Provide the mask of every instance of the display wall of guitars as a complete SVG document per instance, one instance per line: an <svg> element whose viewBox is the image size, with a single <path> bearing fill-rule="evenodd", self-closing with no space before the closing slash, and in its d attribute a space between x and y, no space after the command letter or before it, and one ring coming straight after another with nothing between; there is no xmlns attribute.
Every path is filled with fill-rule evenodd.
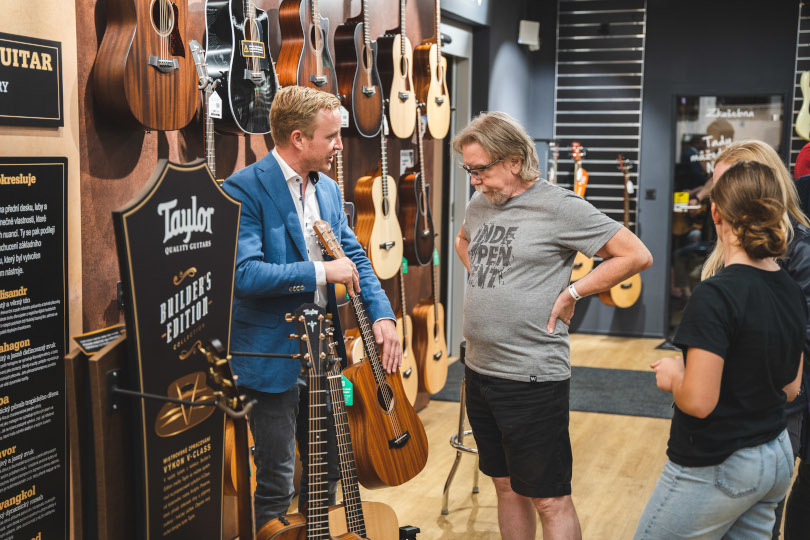
<svg viewBox="0 0 810 540"><path fill-rule="evenodd" d="M284 86L297 85L306 86L337 94L338 88L334 64L329 44L329 20L320 16L319 0L283 0L279 8L279 20L282 42L276 67L280 84Z"/></svg>
<svg viewBox="0 0 810 540"><path fill-rule="evenodd" d="M640 297L642 286L642 282L640 274L635 274L607 291L603 291L599 295L600 300L607 305L622 308L626 308L630 307L636 303ZM625 228L629 228L629 198L635 189L629 174L630 165L621 154L618 157L619 167L623 175L623 222Z"/></svg>
<svg viewBox="0 0 810 540"><path fill-rule="evenodd" d="M197 109L198 97L195 68L191 55L186 51L187 27L187 0L108 0L106 4L107 24L103 39L98 51L93 72L93 81L95 98L99 106L112 116L112 122L132 124L146 130L178 130L189 123Z"/></svg>
<svg viewBox="0 0 810 540"><path fill-rule="evenodd" d="M584 198L588 180L588 174L582 165L582 159L586 153L578 142L573 142L571 146L571 155L574 162L574 192L579 196ZM594 262L593 258L588 257L581 253L577 253L572 270L571 281L576 281L587 275L594 268Z"/></svg>
<svg viewBox="0 0 810 540"><path fill-rule="evenodd" d="M353 121L350 125L363 137L374 137L381 131L383 116L383 94L377 64L377 42L372 40L370 32L368 0L362 0L360 15L350 19L336 29L334 40L337 76L339 93L343 98L343 104L349 111Z"/></svg>
<svg viewBox="0 0 810 540"><path fill-rule="evenodd" d="M451 108L446 79L447 61L441 53L440 0L435 0L434 17L434 36L423 41L415 50L413 55L415 64L414 79L418 101L425 104L428 128L432 137L438 139L444 138L448 133L451 115Z"/></svg>
<svg viewBox="0 0 810 540"><path fill-rule="evenodd" d="M198 75L199 81L198 87L201 91L202 96L201 103L201 112L203 120L204 130L204 142L206 162L211 172L212 176L216 179L215 143L214 138L214 122L210 115L209 106L213 91L218 86L220 81L213 80L209 75L205 58L205 54L200 44L195 40L189 41L189 48L193 56Z"/></svg>
<svg viewBox="0 0 810 540"><path fill-rule="evenodd" d="M269 109L278 87L275 69L269 46L270 27L267 14L264 10L256 8L254 0L206 0L206 62L212 78L220 83L215 90L217 103L212 112L218 131L240 134L265 134L270 132Z"/></svg>
<svg viewBox="0 0 810 540"><path fill-rule="evenodd" d="M360 295L355 295L351 300L366 354L366 359L345 369L343 373L352 383L354 388L355 402L349 411L349 421L354 440L358 443L355 447L359 482L366 488L376 488L399 485L416 476L425 466L428 453L427 438L422 424L408 400L403 389L401 378L397 373L387 374L383 367L368 317ZM325 250L334 260L346 256L327 222L321 220L315 223L314 230Z"/></svg>
<svg viewBox="0 0 810 540"><path fill-rule="evenodd" d="M416 123L416 95L413 83L413 50L411 43L406 34L406 0L400 0L399 28L388 31L377 40L379 49L378 64L380 75L384 89L388 89L388 116L391 130L396 137L406 139L412 136Z"/></svg>
<svg viewBox="0 0 810 540"><path fill-rule="evenodd" d="M419 166L401 178L399 187L400 201L399 215L404 231L404 253L409 262L422 266L430 264L433 256L435 234L430 205L430 188L426 180L423 137L424 131L424 125L420 107L417 107L418 144Z"/></svg>
<svg viewBox="0 0 810 540"><path fill-rule="evenodd" d="M354 198L358 215L356 231L358 241L366 251L375 273L382 280L395 276L399 270L403 254L403 236L396 212L397 187L393 179L388 174L386 134L380 133L381 152L380 169L357 180L354 193Z"/></svg>
<svg viewBox="0 0 810 540"><path fill-rule="evenodd" d="M431 394L437 393L444 387L447 377L448 366L447 349L444 331L445 325L444 308L439 299L439 268L438 253L434 251L431 286L432 290L432 297L423 299L414 307L412 316L414 329L414 347L420 378L420 389Z"/></svg>

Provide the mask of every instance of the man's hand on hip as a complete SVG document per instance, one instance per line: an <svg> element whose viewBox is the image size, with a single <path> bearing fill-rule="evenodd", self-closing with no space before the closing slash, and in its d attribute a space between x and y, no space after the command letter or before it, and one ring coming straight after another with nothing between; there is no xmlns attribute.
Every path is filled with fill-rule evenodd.
<svg viewBox="0 0 810 540"><path fill-rule="evenodd" d="M345 257L330 261L323 262L327 283L342 283L346 285L348 294L352 296L360 292L359 275L355 265L349 258Z"/></svg>
<svg viewBox="0 0 810 540"><path fill-rule="evenodd" d="M570 325L573 315L576 301L566 287L560 294L556 300L552 309L550 317L547 326L547 332L550 334L554 332L557 318L563 321L566 325Z"/></svg>
<svg viewBox="0 0 810 540"><path fill-rule="evenodd" d="M401 345L398 338L395 322L390 319L383 319L373 323L373 332L377 344L382 346L382 360L383 366L389 374L395 372L401 364L402 354Z"/></svg>

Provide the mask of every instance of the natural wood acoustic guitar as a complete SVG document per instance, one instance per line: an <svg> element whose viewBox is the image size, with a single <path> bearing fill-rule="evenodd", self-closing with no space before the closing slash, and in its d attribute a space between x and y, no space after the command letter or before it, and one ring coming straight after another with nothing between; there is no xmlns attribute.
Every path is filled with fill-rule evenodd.
<svg viewBox="0 0 810 540"><path fill-rule="evenodd" d="M430 264L433 256L435 235L430 204L430 190L426 180L423 141L424 126L420 108L417 108L417 114L419 167L412 170L401 178L399 188L400 201L399 216L404 229L404 253L409 262L422 266Z"/></svg>
<svg viewBox="0 0 810 540"><path fill-rule="evenodd" d="M378 540L399 540L399 526L396 514L390 506L379 502L363 501L360 496L352 440L344 398L340 359L337 352L331 327L326 333L327 353L327 383L332 405L332 413L336 433L341 480L341 486L344 500L342 504L330 506L328 513L330 534L337 536L348 532L355 533L362 538Z"/></svg>
<svg viewBox="0 0 810 540"><path fill-rule="evenodd" d="M571 146L571 155L574 162L574 192L579 196L584 198L589 176L587 171L582 167L582 159L585 154L585 151L578 142L573 142ZM571 281L576 281L587 275L594 267L594 258L588 257L581 253L577 253L574 262L572 270Z"/></svg>
<svg viewBox="0 0 810 540"><path fill-rule="evenodd" d="M406 139L412 136L416 123L416 96L413 81L413 49L409 40L406 35L406 0L400 0L400 25L398 29L388 31L377 40L379 49L378 66L384 91L388 89L388 116L391 130L396 137Z"/></svg>
<svg viewBox="0 0 810 540"><path fill-rule="evenodd" d="M355 455L359 482L365 487L370 489L399 485L413 478L425 467L428 454L427 440L423 425L406 396L398 373L387 374L382 364L373 333L372 328L360 295L354 295L351 301L361 334L367 359L349 366L343 373L354 386L355 404L349 409L349 421L353 438L357 442ZM343 250L327 222L319 219L313 227L325 251L334 259L345 257Z"/></svg>
<svg viewBox="0 0 810 540"><path fill-rule="evenodd" d="M432 298L424 298L414 307L412 316L414 329L414 349L420 377L420 389L431 394L437 393L444 387L447 378L448 366L447 349L444 330L445 322L444 309L442 304L439 300L439 270L438 253L434 252L432 279Z"/></svg>
<svg viewBox="0 0 810 540"><path fill-rule="evenodd" d="M360 178L355 185L354 198L358 213L356 232L358 242L365 249L376 275L382 280L391 278L396 275L401 265L403 254L403 236L396 212L397 186L388 173L386 134L381 131L381 154L380 169Z"/></svg>
<svg viewBox="0 0 810 540"><path fill-rule="evenodd" d="M187 22L187 1L155 0L108 0L105 4L107 15L107 26L97 55L93 72L94 94L99 106L111 114L111 122L130 123L146 130L177 131L189 123L197 109L198 96L194 63L185 46Z"/></svg>
<svg viewBox="0 0 810 540"><path fill-rule="evenodd" d="M642 282L640 274L636 274L625 280L606 291L600 292L599 297L601 301L607 305L622 308L626 308L630 307L636 303L640 297L642 286ZM618 158L620 169L623 175L624 181L624 187L623 191L624 197L623 204L624 208L623 223L625 228L629 228L629 198L630 194L634 189L629 173L629 164L624 160L621 154Z"/></svg>
<svg viewBox="0 0 810 540"><path fill-rule="evenodd" d="M362 0L360 16L349 19L336 29L334 40L336 66L339 94L343 99L343 103L350 113L353 120L352 127L363 137L374 137L380 132L383 116L383 92L377 65L377 42L371 40L369 18L368 0Z"/></svg>
<svg viewBox="0 0 810 540"><path fill-rule="evenodd" d="M329 21L320 15L319 0L283 0L279 8L279 21L282 40L276 67L279 83L283 86L300 85L322 90L334 94L338 93L337 79L329 45Z"/></svg>
<svg viewBox="0 0 810 540"><path fill-rule="evenodd" d="M405 290L404 275L407 262L403 259L403 263L399 273L400 294L401 306L401 315L397 319L397 331L400 342L402 346L402 359L399 371L405 393L410 403L414 405L417 397L419 386L418 368L416 362L412 344L413 328L412 318L408 313Z"/></svg>
<svg viewBox="0 0 810 540"><path fill-rule="evenodd" d="M431 136L436 139L443 139L447 134L449 129L451 117L451 109L450 98L446 81L447 61L441 53L440 0L435 0L434 15L434 36L422 42L414 51L414 79L417 95L417 101L426 105L427 123Z"/></svg>

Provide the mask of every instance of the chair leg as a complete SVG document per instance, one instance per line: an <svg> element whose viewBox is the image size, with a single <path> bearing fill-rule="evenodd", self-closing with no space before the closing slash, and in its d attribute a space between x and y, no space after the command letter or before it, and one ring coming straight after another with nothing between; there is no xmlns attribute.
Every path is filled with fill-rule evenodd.
<svg viewBox="0 0 810 540"><path fill-rule="evenodd" d="M478 455L475 456L474 471L474 481L473 486L472 493L476 494L479 493L479 459Z"/></svg>
<svg viewBox="0 0 810 540"><path fill-rule="evenodd" d="M462 453L461 451L457 451L457 454L453 465L444 486L443 493L443 500L441 514L444 515L448 515L449 511L448 507L449 491L452 481L456 472L461 459Z"/></svg>

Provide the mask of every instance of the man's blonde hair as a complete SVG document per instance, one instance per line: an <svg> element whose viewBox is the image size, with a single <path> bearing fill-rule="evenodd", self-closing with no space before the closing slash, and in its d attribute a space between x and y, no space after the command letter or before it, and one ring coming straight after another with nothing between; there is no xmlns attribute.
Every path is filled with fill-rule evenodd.
<svg viewBox="0 0 810 540"><path fill-rule="evenodd" d="M492 160L514 157L521 160L521 168L518 175L524 182L529 183L539 179L539 161L534 142L520 123L506 113L500 112L488 112L477 115L454 139L452 145L455 152L460 155L464 147L474 142L478 143L489 155Z"/></svg>
<svg viewBox="0 0 810 540"><path fill-rule="evenodd" d="M332 111L340 107L340 100L334 94L300 86L287 86L279 90L274 97L270 111L270 121L272 138L276 146L284 146L289 143L290 136L296 130L301 130L306 137L312 138L316 125L318 113L322 110Z"/></svg>

